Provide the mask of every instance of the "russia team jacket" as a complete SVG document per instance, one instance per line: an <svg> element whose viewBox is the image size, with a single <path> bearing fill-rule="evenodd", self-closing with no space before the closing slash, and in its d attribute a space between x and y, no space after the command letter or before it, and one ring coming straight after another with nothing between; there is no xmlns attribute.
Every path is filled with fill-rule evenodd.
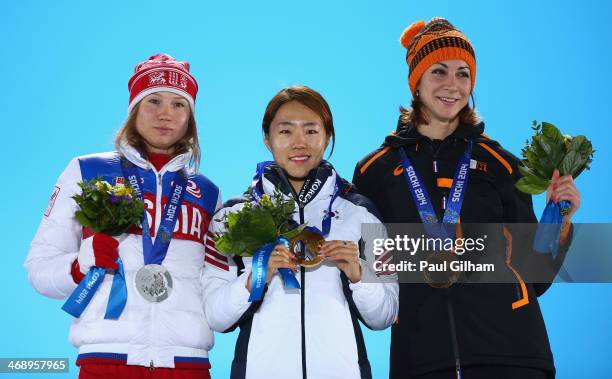
<svg viewBox="0 0 612 379"><path fill-rule="evenodd" d="M159 303L150 303L140 296L133 285L136 272L144 265L141 230L136 228L118 237L119 253L124 265L127 289L127 303L119 320L103 320L113 276L108 273L91 302L80 317L73 320L69 338L79 353L78 364L86 360L115 362L154 367L208 366L208 351L213 347L213 333L204 317L203 302L209 287L202 280L204 270L210 265L221 271L228 272L227 258L205 249L209 224L212 216L221 203L219 189L202 174L188 174L188 183L173 237L163 264L172 275L173 289L168 299ZM186 169L191 154L177 155L158 172L133 148L124 144L120 152L97 154L74 158L58 179L49 204L33 241L25 264L30 282L39 293L52 298L65 299L77 287L70 274L71 263L76 259L81 243L85 243L90 234L73 217L78 208L71 196L80 192L77 182L100 177L114 185L125 180L119 165L120 154L136 165L141 176L146 212L154 239L171 186L171 182L179 170Z"/></svg>
<svg viewBox="0 0 612 379"><path fill-rule="evenodd" d="M358 319L370 329L385 329L393 323L398 311L398 286L395 277L378 277L374 274L371 241L361 241L364 246L362 260L362 281L351 284L335 264L325 262L315 268L301 268L295 275L302 289L285 289L280 276L274 275L261 301L248 303L249 291L244 287L251 269L251 258L237 258L231 262L230 271L211 270L205 271L205 281L216 287L205 299L205 312L209 325L216 331L229 331L240 328L230 377L256 379L273 377L284 378L371 378L371 372ZM320 228L336 183L336 172L326 164L312 171L299 197L292 191L282 171L276 166L269 167L258 185L261 192L272 195L279 188L287 198L310 198L301 211L297 206L293 218L296 223L303 223ZM361 223L380 223L367 199L346 188L335 201L332 208L333 217L330 232L325 240L349 240L358 243L362 238ZM229 202L213 219L213 229L217 234L225 230L222 221L225 214L238 211L244 205L241 200ZM385 229L380 225L381 236Z"/></svg>

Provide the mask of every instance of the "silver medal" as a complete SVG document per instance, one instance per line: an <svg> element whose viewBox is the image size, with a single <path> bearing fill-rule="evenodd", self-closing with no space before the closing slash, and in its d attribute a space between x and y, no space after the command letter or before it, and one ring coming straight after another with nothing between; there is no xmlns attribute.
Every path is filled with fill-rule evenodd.
<svg viewBox="0 0 612 379"><path fill-rule="evenodd" d="M149 264L140 268L136 274L135 283L136 288L140 295L146 300L150 302L161 302L169 297L172 287L172 278L168 270L163 266L156 264Z"/></svg>

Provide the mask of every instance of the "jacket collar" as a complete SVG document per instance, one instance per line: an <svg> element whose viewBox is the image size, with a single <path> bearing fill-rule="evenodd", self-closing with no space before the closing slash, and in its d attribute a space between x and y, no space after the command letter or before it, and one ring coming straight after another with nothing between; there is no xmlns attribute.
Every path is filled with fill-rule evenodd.
<svg viewBox="0 0 612 379"><path fill-rule="evenodd" d="M322 161L319 166L310 171L301 190L296 193L291 186L284 170L274 163L266 168L263 175L263 179L258 184L263 192L271 196L278 190L287 198L295 198L297 202L305 205L319 201L324 200L328 201L334 192L337 174L332 165L326 161Z"/></svg>
<svg viewBox="0 0 612 379"><path fill-rule="evenodd" d="M411 123L405 124L405 125L400 122L395 132L387 136L383 144L384 146L397 147L413 145L418 143L422 140L427 138L418 132L417 128ZM462 139L477 138L484 132L484 122L479 122L478 124L474 125L461 124L456 128L454 132L444 139Z"/></svg>
<svg viewBox="0 0 612 379"><path fill-rule="evenodd" d="M121 139L119 146L119 153L135 165L145 170L152 169L157 172L155 168L148 160L144 158L138 150L128 143L126 139ZM159 171L160 173L168 171L175 172L185 168L190 172L188 166L192 156L191 149L187 153L181 154L174 157Z"/></svg>

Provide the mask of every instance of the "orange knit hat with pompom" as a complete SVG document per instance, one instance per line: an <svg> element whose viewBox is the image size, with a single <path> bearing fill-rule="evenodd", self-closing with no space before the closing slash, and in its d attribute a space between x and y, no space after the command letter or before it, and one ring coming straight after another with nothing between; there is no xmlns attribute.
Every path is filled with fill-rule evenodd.
<svg viewBox="0 0 612 379"><path fill-rule="evenodd" d="M427 68L436 63L442 61L456 59L460 59L466 62L470 68L471 84L472 91L475 85L476 73L476 62L473 48L466 36L446 20L442 18L433 18L427 23L421 21L417 21L405 29L400 38L400 42L407 50L406 60L409 67L409 87L414 97L417 84Z"/></svg>

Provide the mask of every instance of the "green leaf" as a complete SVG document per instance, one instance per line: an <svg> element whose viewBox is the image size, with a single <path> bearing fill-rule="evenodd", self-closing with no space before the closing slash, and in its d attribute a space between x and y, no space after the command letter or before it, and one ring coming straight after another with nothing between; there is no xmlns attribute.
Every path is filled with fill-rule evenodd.
<svg viewBox="0 0 612 379"><path fill-rule="evenodd" d="M531 171L530 169L524 166L520 165L519 166L519 171L523 176L523 177L527 178L528 182L533 184L539 188L543 188L546 189L550 184L550 179L547 179L540 176Z"/></svg>
<svg viewBox="0 0 612 379"><path fill-rule="evenodd" d="M77 211L76 213L75 211L75 217L80 224L95 231L97 230L96 225L94 225L88 217L81 211Z"/></svg>
<svg viewBox="0 0 612 379"><path fill-rule="evenodd" d="M227 215L228 230L230 228L231 228L235 227L238 222L238 215L235 213L231 213Z"/></svg>
<svg viewBox="0 0 612 379"><path fill-rule="evenodd" d="M249 225L249 231L254 237L267 243L272 241L277 237L276 233L276 229L273 218L270 213L260 208L255 212L254 211L251 223Z"/></svg>
<svg viewBox="0 0 612 379"><path fill-rule="evenodd" d="M215 246L219 252L226 254L230 254L233 252L230 250L231 244L228 240L228 238L224 235L219 237L215 240Z"/></svg>
<svg viewBox="0 0 612 379"><path fill-rule="evenodd" d="M552 171L549 175L539 162L539 159L536 153L535 153L531 150L526 151L527 161L523 161L523 164L532 169L533 172L542 177L549 177L552 175Z"/></svg>
<svg viewBox="0 0 612 379"><path fill-rule="evenodd" d="M525 176L517 181L515 185L517 189L518 189L522 192L530 194L535 195L543 193L546 189L546 187L542 187L537 185L537 184L530 182Z"/></svg>
<svg viewBox="0 0 612 379"><path fill-rule="evenodd" d="M95 210L95 209L92 204L88 202L85 202L80 205L81 209L81 210L88 218L93 219L96 217L97 213Z"/></svg>
<svg viewBox="0 0 612 379"><path fill-rule="evenodd" d="M536 135L532 137L532 140L530 144L527 149L531 151L537 155L541 155L546 154L546 153L537 141L540 137L540 135Z"/></svg>
<svg viewBox="0 0 612 379"><path fill-rule="evenodd" d="M578 153L574 149L566 155L559 166L560 175L562 176L569 175L573 175L573 173L578 171L582 166L585 162L581 158Z"/></svg>
<svg viewBox="0 0 612 379"><path fill-rule="evenodd" d="M563 137L559 129L552 124L546 122L542 122L542 134L548 138L549 138L556 142L560 141L564 138Z"/></svg>
<svg viewBox="0 0 612 379"><path fill-rule="evenodd" d="M533 139L537 146L541 148L543 153L547 155L551 154L552 150L552 147L550 142L546 137L542 135L537 135L539 136L534 136Z"/></svg>
<svg viewBox="0 0 612 379"><path fill-rule="evenodd" d="M580 135L573 138L570 144L569 149L577 152L580 156L586 160L590 158L593 153L592 144L584 135Z"/></svg>
<svg viewBox="0 0 612 379"><path fill-rule="evenodd" d="M551 178L555 167L552 162L548 157L544 156L539 159L535 165L533 165L534 170L533 171L537 173L539 177L546 178Z"/></svg>

